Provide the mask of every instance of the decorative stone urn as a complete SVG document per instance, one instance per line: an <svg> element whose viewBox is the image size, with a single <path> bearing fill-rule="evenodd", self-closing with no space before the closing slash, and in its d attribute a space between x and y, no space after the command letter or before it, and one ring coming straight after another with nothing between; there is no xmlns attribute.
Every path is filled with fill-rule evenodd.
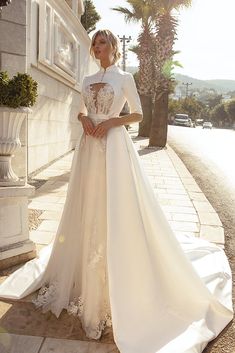
<svg viewBox="0 0 235 353"><path fill-rule="evenodd" d="M11 160L14 155L13 154L21 145L19 137L21 127L24 120L27 116L27 115L33 111L31 109L26 107L16 108L16 109L3 106L0 106L0 186L19 186L25 184L25 180L20 180L18 176L14 172L11 165Z"/></svg>
<svg viewBox="0 0 235 353"><path fill-rule="evenodd" d="M12 266L31 259L36 256L36 251L35 244L29 238L28 215L28 198L34 194L34 187L26 183L24 179L20 180L18 176L12 171L11 161L13 154L21 145L19 137L21 127L24 120L32 110L26 107L12 108L5 106L0 106L0 218L1 222L0 229L0 271Z"/></svg>

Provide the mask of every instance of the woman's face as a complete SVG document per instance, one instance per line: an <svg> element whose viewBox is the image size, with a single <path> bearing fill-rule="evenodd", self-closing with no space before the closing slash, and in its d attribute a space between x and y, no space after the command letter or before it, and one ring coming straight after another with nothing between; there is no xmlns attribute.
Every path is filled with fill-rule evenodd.
<svg viewBox="0 0 235 353"><path fill-rule="evenodd" d="M112 61L113 57L113 51L111 46L107 39L103 36L101 35L97 35L92 46L94 54L96 59L103 61L104 60L108 60L108 59Z"/></svg>

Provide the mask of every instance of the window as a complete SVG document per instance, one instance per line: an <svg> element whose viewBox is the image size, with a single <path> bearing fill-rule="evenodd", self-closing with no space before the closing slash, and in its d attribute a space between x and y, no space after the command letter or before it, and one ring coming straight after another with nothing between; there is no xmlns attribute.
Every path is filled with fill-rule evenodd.
<svg viewBox="0 0 235 353"><path fill-rule="evenodd" d="M42 70L44 65L45 70L51 69L55 73L74 84L74 85L79 84L80 80L79 64L80 60L80 48L78 36L76 34L69 25L70 22L68 16L72 15L69 11L64 15L59 5L53 7L54 3L53 0L45 0L40 4L39 23L39 50L38 61Z"/></svg>

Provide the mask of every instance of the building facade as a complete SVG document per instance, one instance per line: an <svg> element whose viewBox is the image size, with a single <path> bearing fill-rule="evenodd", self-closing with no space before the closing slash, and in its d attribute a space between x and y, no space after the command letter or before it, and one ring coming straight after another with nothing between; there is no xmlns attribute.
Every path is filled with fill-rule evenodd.
<svg viewBox="0 0 235 353"><path fill-rule="evenodd" d="M77 119L81 98L81 84L84 75L91 73L98 68L89 56L90 39L79 21L83 10L82 0L12 0L8 6L4 6L0 14L0 71L7 71L10 77L18 72L30 74L38 83L38 94L37 103L32 108L32 113L26 112L22 119L22 112L4 107L0 107L0 230L0 270L22 262L33 258L37 255L35 245L29 237L28 216L28 198L33 196L34 188L27 183L27 176L37 171L75 147L81 135L81 125ZM19 144L19 130L20 132L21 147L15 149ZM12 169L10 162L13 153Z"/></svg>
<svg viewBox="0 0 235 353"><path fill-rule="evenodd" d="M0 17L0 71L8 71L10 77L18 72L28 72L38 83L38 95L37 102L27 120L23 124L20 137L22 145L15 154L12 163L15 172L21 177L36 171L67 152L74 147L81 134L81 127L77 120L80 102L81 83L85 74L92 73L97 67L90 57L89 53L90 39L80 22L80 18L84 10L82 0L13 0L8 6L3 8Z"/></svg>

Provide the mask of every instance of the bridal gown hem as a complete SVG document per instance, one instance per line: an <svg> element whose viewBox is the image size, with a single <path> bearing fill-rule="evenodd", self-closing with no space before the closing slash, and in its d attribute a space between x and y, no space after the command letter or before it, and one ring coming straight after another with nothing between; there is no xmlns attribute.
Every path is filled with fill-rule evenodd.
<svg viewBox="0 0 235 353"><path fill-rule="evenodd" d="M66 200L60 223L53 242L41 251L38 258L30 261L7 278L0 287L0 297L4 298L19 299L39 289L34 302L35 306L45 312L49 310L58 317L63 309L80 320L87 336L94 339L99 339L105 327L112 327L115 343L121 353L201 353L209 341L215 338L231 320L233 315L231 293L232 284L230 267L223 250L215 245L203 240L189 236L175 237L155 196L141 165L140 159L125 128L121 126L109 130L107 137L100 139L83 134L75 149ZM96 74L86 77L83 82L82 93L83 98L81 111L88 115L95 126L112 117L118 117L126 99L129 104L131 112L141 113L140 102L132 75L121 70L116 65L112 65L105 70L101 68Z"/></svg>

